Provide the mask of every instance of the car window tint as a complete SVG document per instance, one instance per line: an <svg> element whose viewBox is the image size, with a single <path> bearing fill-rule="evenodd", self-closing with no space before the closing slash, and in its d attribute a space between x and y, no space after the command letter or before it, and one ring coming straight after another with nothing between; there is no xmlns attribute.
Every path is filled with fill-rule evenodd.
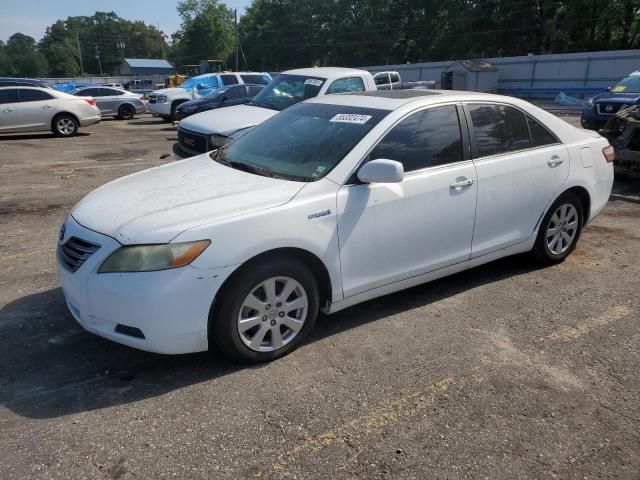
<svg viewBox="0 0 640 480"><path fill-rule="evenodd" d="M363 81L360 77L350 77L336 80L331 84L327 90L327 94L364 91L365 89Z"/></svg>
<svg viewBox="0 0 640 480"><path fill-rule="evenodd" d="M238 85L238 86L231 88L226 91L225 96L230 100L235 100L241 98L242 98L246 95L244 86L242 85Z"/></svg>
<svg viewBox="0 0 640 480"><path fill-rule="evenodd" d="M0 87L17 86L18 84L17 82L13 81L0 81Z"/></svg>
<svg viewBox="0 0 640 480"><path fill-rule="evenodd" d="M386 74L382 75L376 76L374 80L376 85L384 85L389 83L389 78L388 74Z"/></svg>
<svg viewBox="0 0 640 480"><path fill-rule="evenodd" d="M531 147L528 129L524 114L515 108L500 105L472 104L469 107L473 124L478 157L488 156L512 151L516 151Z"/></svg>
<svg viewBox="0 0 640 480"><path fill-rule="evenodd" d="M116 96L122 94L119 92L111 88L101 88L99 89L101 97L102 96Z"/></svg>
<svg viewBox="0 0 640 480"><path fill-rule="evenodd" d="M400 80L399 75L396 73L392 73L390 74L391 82L394 83L399 82Z"/></svg>
<svg viewBox="0 0 640 480"><path fill-rule="evenodd" d="M248 75L244 74L246 75L240 75L240 76L245 83L250 84L248 83L255 84L260 84L265 85L269 83L268 77L258 74L252 74Z"/></svg>
<svg viewBox="0 0 640 480"><path fill-rule="evenodd" d="M236 75L221 75L222 84L225 85L234 85L239 83L237 79Z"/></svg>
<svg viewBox="0 0 640 480"><path fill-rule="evenodd" d="M248 93L250 97L253 97L259 93L264 88L261 86L249 86L248 89Z"/></svg>
<svg viewBox="0 0 640 480"><path fill-rule="evenodd" d="M76 95L83 96L88 96L97 97L101 96L100 92L98 88L87 88L76 93Z"/></svg>
<svg viewBox="0 0 640 480"><path fill-rule="evenodd" d="M18 90L16 89L3 89L1 90L0 91L0 104L2 104L15 103L19 101L18 98Z"/></svg>
<svg viewBox="0 0 640 480"><path fill-rule="evenodd" d="M23 102L40 101L45 100L49 100L53 98L50 94L40 90L24 89L20 89L20 101Z"/></svg>
<svg viewBox="0 0 640 480"><path fill-rule="evenodd" d="M433 166L456 162L463 160L461 132L456 106L446 106L430 108L413 114L396 125L378 144L370 154L369 159L389 159L401 162L406 172Z"/></svg>
<svg viewBox="0 0 640 480"><path fill-rule="evenodd" d="M540 123L531 117L532 116L527 115L527 120L531 136L532 143L534 147L537 147L559 143L558 139L545 127Z"/></svg>

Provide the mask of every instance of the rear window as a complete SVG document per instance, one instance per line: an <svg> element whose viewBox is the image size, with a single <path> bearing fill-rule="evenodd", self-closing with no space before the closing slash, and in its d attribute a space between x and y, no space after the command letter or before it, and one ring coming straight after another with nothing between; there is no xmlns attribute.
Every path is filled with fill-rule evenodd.
<svg viewBox="0 0 640 480"><path fill-rule="evenodd" d="M23 102L49 100L53 98L49 93L40 90L24 89L20 89L20 101Z"/></svg>
<svg viewBox="0 0 640 480"><path fill-rule="evenodd" d="M472 120L478 157L483 157L530 148L531 144L527 122L523 113L514 108L502 105L478 104L469 104L469 108Z"/></svg>
<svg viewBox="0 0 640 480"><path fill-rule="evenodd" d="M538 147L555 144L559 143L558 139L545 127L540 123L531 117L532 116L527 115L527 120L531 136L532 143L534 147Z"/></svg>
<svg viewBox="0 0 640 480"><path fill-rule="evenodd" d="M346 93L364 91L365 89L364 84L362 78L358 77L350 77L336 80L331 84L327 90L326 94Z"/></svg>

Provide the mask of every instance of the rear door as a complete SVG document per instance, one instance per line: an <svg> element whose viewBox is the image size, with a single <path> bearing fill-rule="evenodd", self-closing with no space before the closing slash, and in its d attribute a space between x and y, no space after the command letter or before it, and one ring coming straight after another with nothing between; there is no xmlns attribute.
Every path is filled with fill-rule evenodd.
<svg viewBox="0 0 640 480"><path fill-rule="evenodd" d="M18 117L17 113L19 100L18 89L16 88L5 88L0 90L0 131L7 131L15 129L19 127Z"/></svg>
<svg viewBox="0 0 640 480"><path fill-rule="evenodd" d="M567 150L547 128L535 119L512 106L487 103L473 103L464 105L471 128L472 150L477 171L478 196L476 221L472 247L472 258L488 254L524 242L530 238L549 203L567 178L569 171L569 156Z"/></svg>
<svg viewBox="0 0 640 480"><path fill-rule="evenodd" d="M54 114L57 100L50 94L44 90L27 88L19 88L19 93L20 101L18 105L18 120L21 127L36 128L49 128Z"/></svg>
<svg viewBox="0 0 640 480"><path fill-rule="evenodd" d="M119 108L120 98L121 92L111 88L99 88L101 105L101 112L104 114L109 114L113 115L117 114L118 106Z"/></svg>

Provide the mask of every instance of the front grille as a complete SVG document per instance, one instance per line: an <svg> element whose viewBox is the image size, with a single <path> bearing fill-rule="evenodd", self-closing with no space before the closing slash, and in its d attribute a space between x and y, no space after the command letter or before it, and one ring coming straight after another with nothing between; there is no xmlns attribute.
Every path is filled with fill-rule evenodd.
<svg viewBox="0 0 640 480"><path fill-rule="evenodd" d="M612 115L618 112L623 104L609 103L599 103L597 104L598 110L598 114L603 115ZM610 111L609 109L610 106Z"/></svg>
<svg viewBox="0 0 640 480"><path fill-rule="evenodd" d="M188 150L199 152L203 153L207 151L207 141L206 137L195 133L179 129L178 132L178 141L180 146Z"/></svg>
<svg viewBox="0 0 640 480"><path fill-rule="evenodd" d="M100 247L100 246L72 236L66 243L58 245L58 252L63 263L73 272L77 271L91 255L95 253Z"/></svg>

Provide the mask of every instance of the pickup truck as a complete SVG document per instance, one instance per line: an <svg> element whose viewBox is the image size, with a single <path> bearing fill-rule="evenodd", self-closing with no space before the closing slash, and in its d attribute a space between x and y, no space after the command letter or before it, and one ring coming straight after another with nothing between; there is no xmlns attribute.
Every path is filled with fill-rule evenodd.
<svg viewBox="0 0 640 480"><path fill-rule="evenodd" d="M178 131L178 143L181 150L188 154L195 155L217 149L290 106L307 99L323 95L377 90L372 75L367 71L348 68L322 67L290 70L280 74L270 83L249 104L228 107L196 114L180 121Z"/></svg>
<svg viewBox="0 0 640 480"><path fill-rule="evenodd" d="M226 85L245 84L268 84L272 79L268 73L248 72L235 72L233 73L212 73L200 75L186 80L177 87L173 88L167 88L153 91L149 95L149 110L152 115L161 117L166 120L176 120L176 109L182 103L193 100L196 100L216 89Z"/></svg>
<svg viewBox="0 0 640 480"><path fill-rule="evenodd" d="M373 76L375 82L378 90L412 89L435 89L436 85L436 81L422 81L404 82L398 71L384 71L375 73Z"/></svg>

